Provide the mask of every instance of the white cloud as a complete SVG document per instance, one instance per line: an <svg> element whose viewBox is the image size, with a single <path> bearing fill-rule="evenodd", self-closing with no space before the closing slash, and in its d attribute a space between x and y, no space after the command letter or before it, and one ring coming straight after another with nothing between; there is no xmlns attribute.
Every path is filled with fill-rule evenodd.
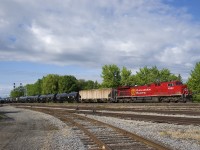
<svg viewBox="0 0 200 150"><path fill-rule="evenodd" d="M78 65L95 67L99 67L104 64L114 63L135 70L140 67L155 65L168 68L175 72L178 70L182 74L186 73L181 69L184 65L188 69L199 60L200 51L198 51L200 46L199 42L200 38L200 25L194 22L191 23L191 15L186 12L186 9L180 9L164 4L159 0L139 0L135 1L129 0L96 0L91 2L90 0L82 0L52 1L54 0L42 1L14 0L8 1L4 0L1 4L0 9L0 44L1 60L20 60L62 65ZM176 66L173 69L173 64Z"/></svg>

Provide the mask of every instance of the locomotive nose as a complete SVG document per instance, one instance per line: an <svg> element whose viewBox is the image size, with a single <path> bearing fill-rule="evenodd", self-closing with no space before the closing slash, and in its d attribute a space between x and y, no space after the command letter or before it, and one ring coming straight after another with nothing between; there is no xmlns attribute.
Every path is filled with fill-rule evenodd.
<svg viewBox="0 0 200 150"><path fill-rule="evenodd" d="M184 88L183 90L183 94L188 95L189 94L188 89L189 88Z"/></svg>

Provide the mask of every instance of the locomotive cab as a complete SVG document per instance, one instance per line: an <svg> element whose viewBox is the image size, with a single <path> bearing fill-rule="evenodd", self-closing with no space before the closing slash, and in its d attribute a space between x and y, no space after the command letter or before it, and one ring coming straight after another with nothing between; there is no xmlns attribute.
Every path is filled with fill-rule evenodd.
<svg viewBox="0 0 200 150"><path fill-rule="evenodd" d="M174 97L175 102L180 102L180 101L184 102L189 101L191 96L190 97L190 93L187 87L187 85L184 85L182 82L178 81L172 81L174 82L169 82L168 85L168 92L170 96Z"/></svg>

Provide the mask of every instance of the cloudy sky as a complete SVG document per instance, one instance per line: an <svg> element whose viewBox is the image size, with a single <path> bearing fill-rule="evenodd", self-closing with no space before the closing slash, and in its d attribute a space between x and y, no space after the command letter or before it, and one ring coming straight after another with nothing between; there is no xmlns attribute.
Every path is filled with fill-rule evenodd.
<svg viewBox="0 0 200 150"><path fill-rule="evenodd" d="M73 75L79 78L101 81L101 67L106 64L115 64L120 67L124 66L132 70L133 73L144 66L151 67L156 65L160 69L167 68L176 75L180 74L186 82L195 63L200 61L200 0L41 0L1 0L0 7L0 97L8 96L10 91L13 87L14 82L18 87L21 82L24 85L28 83L33 83L38 79L50 73L62 75Z"/></svg>

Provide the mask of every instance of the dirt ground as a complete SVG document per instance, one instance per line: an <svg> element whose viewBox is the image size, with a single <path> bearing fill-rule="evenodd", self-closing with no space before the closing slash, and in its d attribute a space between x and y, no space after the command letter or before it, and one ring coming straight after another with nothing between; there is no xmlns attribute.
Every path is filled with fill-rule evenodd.
<svg viewBox="0 0 200 150"><path fill-rule="evenodd" d="M18 109L13 107L7 106L3 106L5 107L0 107L0 150L39 150L43 149L47 150L60 149L82 149L80 145L81 144L73 143L73 142L77 140L71 135L73 135L67 127L61 122L57 119L42 113L32 111L23 109ZM74 145L78 145L76 146L80 148L74 148Z"/></svg>

